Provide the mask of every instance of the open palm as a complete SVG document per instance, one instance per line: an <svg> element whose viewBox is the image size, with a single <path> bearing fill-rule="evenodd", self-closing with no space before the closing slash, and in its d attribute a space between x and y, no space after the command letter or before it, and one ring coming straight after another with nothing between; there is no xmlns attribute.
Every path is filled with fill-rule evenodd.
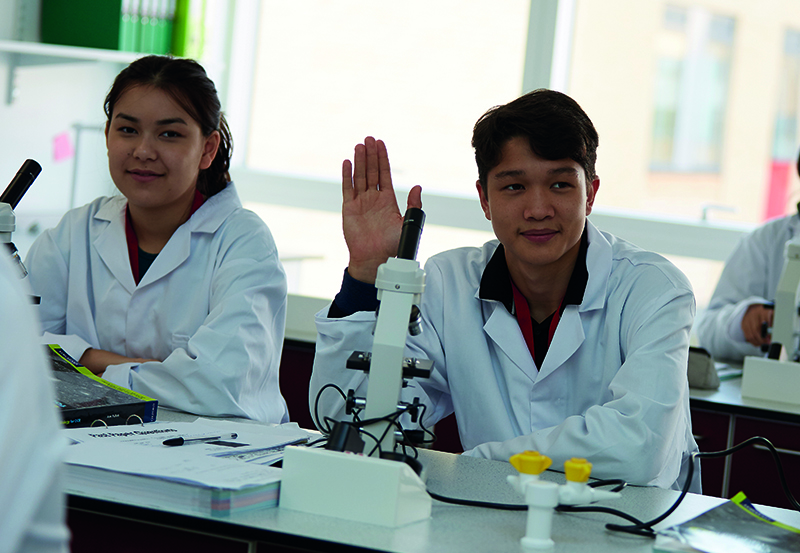
<svg viewBox="0 0 800 553"><path fill-rule="evenodd" d="M353 165L348 159L344 161L342 167L342 181L343 203L342 207L343 229L350 256L348 271L352 277L364 282L374 283L378 267L389 258L396 255L403 221L393 188L387 150L384 142L367 136L362 144L358 144L355 148ZM408 194L408 207L421 207L421 188L416 186Z"/></svg>

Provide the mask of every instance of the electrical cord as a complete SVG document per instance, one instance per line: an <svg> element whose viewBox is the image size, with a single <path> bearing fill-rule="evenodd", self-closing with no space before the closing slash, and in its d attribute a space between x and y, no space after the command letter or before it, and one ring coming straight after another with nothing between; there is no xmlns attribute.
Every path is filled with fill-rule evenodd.
<svg viewBox="0 0 800 553"><path fill-rule="evenodd" d="M447 503L462 505L496 509L500 510L523 511L528 509L527 504L506 504L475 500L471 500L447 497L428 490L429 495L434 499ZM618 479L612 479L610 480L599 480L591 482L588 485L593 488L611 485L616 486L610 491L618 492L625 488L628 484L624 480ZM632 517L630 522L640 522ZM621 513L627 517L628 515Z"/></svg>
<svg viewBox="0 0 800 553"><path fill-rule="evenodd" d="M315 399L314 412L314 422L318 429L326 436L330 434L331 430L330 424L326 428L321 425L319 421L319 401L323 391L329 388L332 388L338 391L344 400L346 401L347 397L341 388L331 382L323 386L319 391ZM325 421L327 424L329 418L325 416Z"/></svg>
<svg viewBox="0 0 800 553"><path fill-rule="evenodd" d="M800 511L800 504L790 491L779 455L772 443L765 438L756 436L748 439L728 449L715 452L695 452L691 454L686 481L677 499L672 506L659 516L649 521L641 521L626 513L612 508L597 506L581 506L559 505L555 509L560 512L598 512L620 517L632 523L632 525L606 524L607 529L651 538L655 537L654 526L664 520L675 511L687 494L693 480L695 459L714 458L727 456L755 443L761 443L767 447L773 458L784 493L794 509ZM371 438L375 444L369 455L377 452L384 453L380 448L380 444L390 430L397 428L403 435L403 454L407 456L406 447L410 447L414 453L414 459L418 458L418 449L412 445L408 446L411 441L397 419L406 411L400 410L383 417L364 420L359 419L360 409L355 409L353 413L354 422L359 432ZM528 505L505 504L445 497L427 490L431 497L440 501L462 505L509 510L526 510ZM327 437L331 431L331 422L338 422L328 416L324 417L325 427L320 424L318 411L320 396L326 388L335 388L346 402L347 396L337 385L330 383L321 388L315 400L314 421L318 429ZM612 491L619 492L628 484L621 479L593 481L588 485L592 487L615 485ZM389 423L379 439L365 430L364 426L382 421ZM437 437L422 422L427 405L423 404L420 407L420 428L433 438L420 443L433 443Z"/></svg>
<svg viewBox="0 0 800 553"><path fill-rule="evenodd" d="M676 501L666 512L652 520L645 522L639 522L629 526L623 526L609 523L605 527L610 530L623 532L651 537L655 537L655 532L652 527L667 518L680 504L688 492L694 473L694 458L714 458L727 456L755 443L761 443L769 449L772 455L779 473L779 478L785 494L794 509L800 510L800 504L794 497L788 487L781 462L777 451L770 441L762 437L752 437L726 450L714 452L700 452L692 453L686 481L680 495Z"/></svg>
<svg viewBox="0 0 800 553"><path fill-rule="evenodd" d="M507 504L482 501L453 498L440 495L429 490L427 490L429 495L434 499L447 503L469 506L515 511L523 511L528 510L528 504Z"/></svg>
<svg viewBox="0 0 800 553"><path fill-rule="evenodd" d="M413 452L413 458L417 459L419 454L407 432L399 422L399 418L406 410L399 410L383 417L365 420L360 419L361 408L352 408L353 424L359 432L367 436L376 443L368 455L373 455L377 451L383 452L380 448L380 443L390 430L397 429L403 436L402 446L404 455L408 456L407 449L411 448ZM314 423L324 436L329 436L332 430L332 424L339 422L325 415L323 419L324 424L320 423L319 412L319 404L322 393L329 388L335 389L346 403L347 395L337 384L327 383L318 392L314 404ZM424 435L429 435L430 439L423 439L419 443L424 445L436 442L436 436L422 421L427 408L426 404L421 404L419 417L421 429ZM363 427L378 422L385 422L389 423L378 441L370 432L364 431Z"/></svg>
<svg viewBox="0 0 800 553"><path fill-rule="evenodd" d="M694 474L694 458L714 458L727 456L755 443L761 443L767 447L772 454L784 492L794 509L800 510L800 503L794 497L789 489L778 453L770 441L762 437L752 437L728 449L715 452L698 452L692 453L684 486L678 498L670 508L658 517L645 522L619 510L602 506L581 506L559 505L554 510L561 512L595 512L613 515L627 520L632 525L622 525L610 523L606 524L607 529L651 538L655 538L656 533L653 526L661 522L674 512L688 493ZM491 502L468 500L445 497L427 490L432 498L445 502L462 505L508 510L527 510L527 505L491 503ZM594 487L610 485L616 486L611 490L617 492L625 488L628 483L618 479L593 481L587 485Z"/></svg>

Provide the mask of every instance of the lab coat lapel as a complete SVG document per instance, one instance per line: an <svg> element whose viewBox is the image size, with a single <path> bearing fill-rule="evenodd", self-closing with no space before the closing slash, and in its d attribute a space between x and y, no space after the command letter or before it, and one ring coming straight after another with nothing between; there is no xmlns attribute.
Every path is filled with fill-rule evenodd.
<svg viewBox="0 0 800 553"><path fill-rule="evenodd" d="M591 222L587 221L587 226L589 245L587 252L587 262L588 279L582 303L578 305L568 305L562 315L544 361L538 375L538 380L543 379L563 365L580 347L585 340L585 335L581 319L581 314L594 310L601 309L605 306L607 295L607 290L612 264L612 247L605 237Z"/></svg>
<svg viewBox="0 0 800 553"><path fill-rule="evenodd" d="M190 226L186 223L176 230L140 281L139 286L146 286L164 277L173 271L188 259L191 248L191 233Z"/></svg>
<svg viewBox="0 0 800 553"><path fill-rule="evenodd" d="M539 372L537 380L543 379L565 363L578 349L585 340L585 336L578 311L578 305L568 305L561 316L553 338Z"/></svg>
<svg viewBox="0 0 800 553"><path fill-rule="evenodd" d="M95 216L94 224L106 226L99 233L92 244L99 257L119 283L124 287L126 291L132 294L136 287L129 260L127 247L120 247L120 244L126 245L124 218L126 203L123 197L121 201L111 201L101 208Z"/></svg>
<svg viewBox="0 0 800 553"><path fill-rule="evenodd" d="M514 316L510 314L501 302L492 302L491 307L493 311L484 324L484 330L489 338L494 342L495 346L500 350L533 381L535 381L538 370L524 340L519 326Z"/></svg>
<svg viewBox="0 0 800 553"><path fill-rule="evenodd" d="M191 254L192 240L193 233L215 233L229 215L241 206L232 181L225 189L207 199L201 207L182 225L176 230L164 248L159 254L140 282L139 286L146 286L170 274L187 260Z"/></svg>

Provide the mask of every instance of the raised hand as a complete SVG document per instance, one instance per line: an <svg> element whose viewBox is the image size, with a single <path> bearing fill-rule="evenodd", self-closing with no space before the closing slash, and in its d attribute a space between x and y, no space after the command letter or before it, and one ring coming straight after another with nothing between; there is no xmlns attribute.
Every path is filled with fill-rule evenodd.
<svg viewBox="0 0 800 553"><path fill-rule="evenodd" d="M378 267L389 258L396 255L404 217L399 210L393 187L387 150L384 142L367 136L362 144L355 145L353 165L348 159L344 161L342 167L342 181L343 203L342 207L343 229L350 256L348 271L352 277L364 282L374 283ZM408 207L421 207L421 187L415 186L408 194Z"/></svg>

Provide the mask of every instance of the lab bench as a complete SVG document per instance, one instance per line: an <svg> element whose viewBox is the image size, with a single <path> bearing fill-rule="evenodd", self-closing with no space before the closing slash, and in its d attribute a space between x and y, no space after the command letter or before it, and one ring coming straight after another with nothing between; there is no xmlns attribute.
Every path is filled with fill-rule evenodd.
<svg viewBox="0 0 800 553"><path fill-rule="evenodd" d="M690 401L693 431L700 450L704 452L717 451L731 447L751 437L760 436L769 440L778 450L789 487L797 497L800 493L800 405L743 398L741 394L741 377L723 381L717 390L690 389ZM791 508L781 486L772 456L765 446L756 444L722 459L702 459L702 481L704 494L728 498L743 490L753 502L785 508Z"/></svg>

